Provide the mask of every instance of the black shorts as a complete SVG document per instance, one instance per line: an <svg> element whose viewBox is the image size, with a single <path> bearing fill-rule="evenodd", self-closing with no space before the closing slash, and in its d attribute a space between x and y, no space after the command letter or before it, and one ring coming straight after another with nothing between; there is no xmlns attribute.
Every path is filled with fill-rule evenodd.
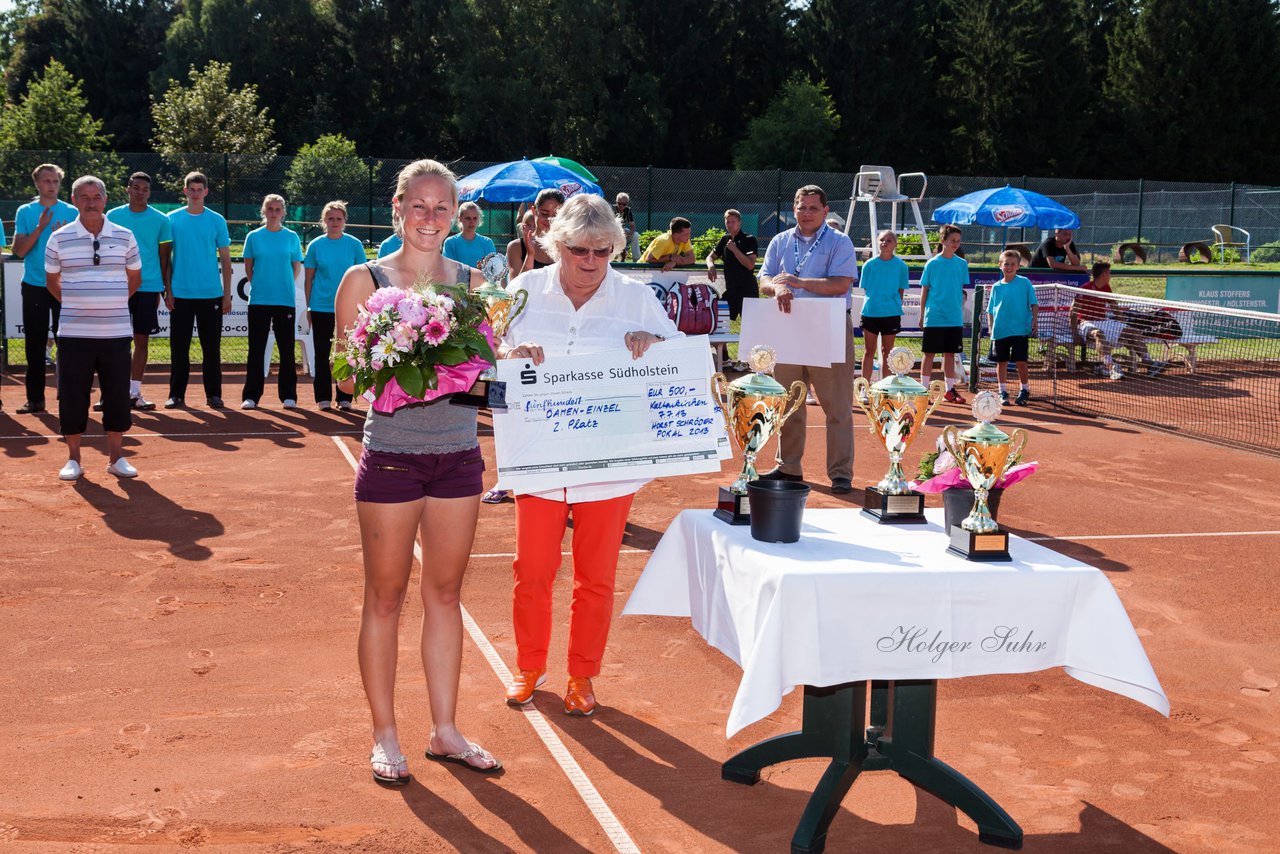
<svg viewBox="0 0 1280 854"><path fill-rule="evenodd" d="M864 332L879 335L897 335L901 330L901 316L891 316L873 317L863 316L861 323Z"/></svg>
<svg viewBox="0 0 1280 854"><path fill-rule="evenodd" d="M948 327L924 327L922 338L922 351L926 353L942 354L951 353L960 353L963 349L963 326L950 326Z"/></svg>
<svg viewBox="0 0 1280 854"><path fill-rule="evenodd" d="M161 296L159 292L139 292L134 293L128 300L128 305L132 321L132 328L135 335L151 336L159 333L158 310Z"/></svg>
<svg viewBox="0 0 1280 854"><path fill-rule="evenodd" d="M994 362L1001 363L1012 361L1016 363L1028 361L1028 336L1010 336L993 340L993 357Z"/></svg>

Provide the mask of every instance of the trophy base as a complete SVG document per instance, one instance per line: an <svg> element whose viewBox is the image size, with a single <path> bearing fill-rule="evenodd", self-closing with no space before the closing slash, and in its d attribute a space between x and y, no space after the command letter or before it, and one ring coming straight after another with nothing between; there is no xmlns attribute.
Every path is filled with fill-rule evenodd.
<svg viewBox="0 0 1280 854"><path fill-rule="evenodd" d="M950 542L947 551L973 561L1012 561L1008 548L1009 534L1004 530L988 533L977 533L966 530L959 526L954 526L949 530Z"/></svg>
<svg viewBox="0 0 1280 854"><path fill-rule="evenodd" d="M505 396L505 383L494 380L480 380L466 393L457 393L450 396L450 403L454 405L481 409L506 410L507 406Z"/></svg>
<svg viewBox="0 0 1280 854"><path fill-rule="evenodd" d="M713 515L718 519L732 525L750 525L750 513L749 496L732 492L729 488L719 487L718 506Z"/></svg>
<svg viewBox="0 0 1280 854"><path fill-rule="evenodd" d="M867 487L864 492L864 503L861 514L882 524L925 524L927 521L924 515L924 494L915 492L904 495L882 493L877 487Z"/></svg>

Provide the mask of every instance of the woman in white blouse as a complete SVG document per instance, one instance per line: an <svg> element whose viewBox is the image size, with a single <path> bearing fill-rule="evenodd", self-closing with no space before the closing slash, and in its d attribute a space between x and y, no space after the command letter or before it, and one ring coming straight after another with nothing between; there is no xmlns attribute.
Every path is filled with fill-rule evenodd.
<svg viewBox="0 0 1280 854"><path fill-rule="evenodd" d="M590 679L599 673L614 604L614 585L618 556L633 495L648 479L580 485L516 496L516 546L513 615L518 654L516 674L506 696L511 705L527 704L546 677L547 652L551 634L553 582L561 563L561 544L570 514L574 519L572 546L574 581L569 637L568 683L564 701L565 714L590 716L597 706ZM500 358L524 358L538 365L548 356L574 355L624 348L639 360L653 343L681 335L647 286L612 270L609 261L624 246L625 236L611 206L601 197L583 194L569 198L538 242L554 261L550 266L520 275L511 285L528 291L527 306L512 322L498 349Z"/></svg>

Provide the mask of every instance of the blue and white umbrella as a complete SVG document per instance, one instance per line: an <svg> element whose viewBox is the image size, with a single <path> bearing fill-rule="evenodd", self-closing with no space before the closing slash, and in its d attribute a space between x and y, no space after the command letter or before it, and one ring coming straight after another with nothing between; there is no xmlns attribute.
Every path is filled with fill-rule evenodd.
<svg viewBox="0 0 1280 854"><path fill-rule="evenodd" d="M532 202L543 188L559 190L567 198L580 193L604 196L601 188L575 172L551 162L524 159L491 166L461 178L458 183L460 201L476 201L481 199L501 203Z"/></svg>
<svg viewBox="0 0 1280 854"><path fill-rule="evenodd" d="M1037 227L1043 229L1074 229L1080 226L1080 216L1045 195L1007 185L1001 188L986 189L967 194L937 208L932 215L933 222L944 224L977 224L993 227Z"/></svg>

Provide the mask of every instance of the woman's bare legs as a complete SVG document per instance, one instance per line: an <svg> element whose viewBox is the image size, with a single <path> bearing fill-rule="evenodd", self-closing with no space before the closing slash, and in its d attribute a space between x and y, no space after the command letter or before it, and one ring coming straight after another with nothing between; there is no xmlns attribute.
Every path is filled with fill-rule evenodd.
<svg viewBox="0 0 1280 854"><path fill-rule="evenodd" d="M871 382L878 337L876 333L869 332L863 329L864 352L862 362L862 369L861 373L864 379ZM885 375L885 364L882 358L881 362L882 368L882 376Z"/></svg>
<svg viewBox="0 0 1280 854"><path fill-rule="evenodd" d="M374 739L393 761L402 755L396 728L394 705L394 688L398 650L398 624L412 568L414 538L422 518L425 499L397 504L357 502L365 567L365 586L358 646L359 666L372 717Z"/></svg>
<svg viewBox="0 0 1280 854"><path fill-rule="evenodd" d="M421 653L427 684L433 725L428 749L435 754L456 754L469 750L468 740L458 731L455 720L462 649L462 627L460 592L473 541L480 503L478 496L456 499L427 499L420 526L423 546L423 572L421 590L424 612L421 640ZM481 769L491 764L477 755L468 760Z"/></svg>

